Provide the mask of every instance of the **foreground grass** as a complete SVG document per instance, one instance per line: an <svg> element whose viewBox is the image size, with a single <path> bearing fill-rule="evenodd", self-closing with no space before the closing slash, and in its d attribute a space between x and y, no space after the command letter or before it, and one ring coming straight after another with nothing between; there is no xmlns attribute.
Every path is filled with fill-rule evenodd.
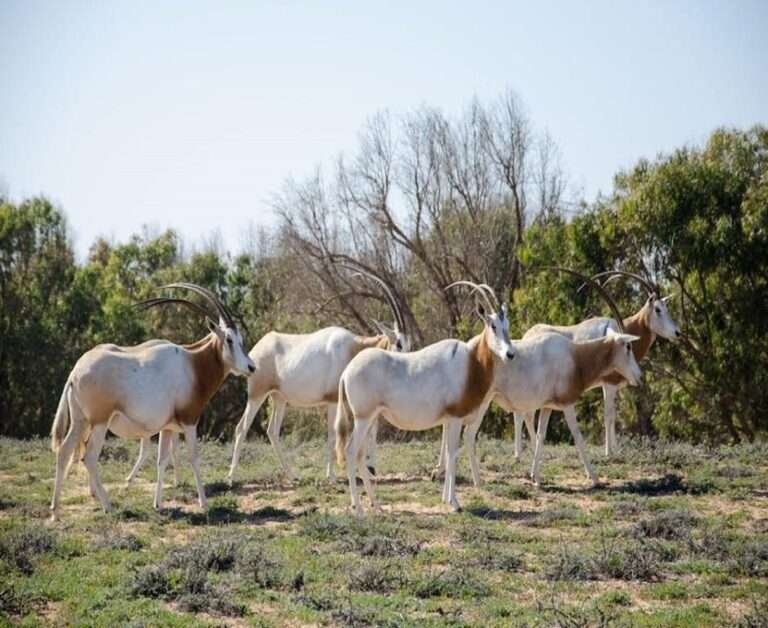
<svg viewBox="0 0 768 628"><path fill-rule="evenodd" d="M464 512L451 514L440 502L440 485L427 479L437 457L437 443L384 444L380 449L377 494L387 512L358 520L348 515L346 485L322 480L324 450L320 441L291 445L292 459L300 480L290 483L274 471L275 457L265 443L248 443L233 488L223 483L231 446L205 442L203 471L210 499L209 512L199 512L188 466L182 465L180 487L166 489L167 509L159 513L151 509L154 468L150 463L130 490L122 485L138 450L137 443L110 439L102 457L102 476L115 507L114 514L103 515L87 491L84 469L75 467L65 487L61 523L47 524L54 461L47 442L0 439L0 624L45 625L398 625L573 626L608 625L679 626L768 625L768 445L755 445L708 450L687 445L625 441L619 454L605 461L596 447L590 451L605 485L590 490L572 446L548 447L545 452L543 488L535 488L525 479L531 452L515 462L510 442L484 440L479 445L484 486L477 490L463 479L458 486Z"/></svg>

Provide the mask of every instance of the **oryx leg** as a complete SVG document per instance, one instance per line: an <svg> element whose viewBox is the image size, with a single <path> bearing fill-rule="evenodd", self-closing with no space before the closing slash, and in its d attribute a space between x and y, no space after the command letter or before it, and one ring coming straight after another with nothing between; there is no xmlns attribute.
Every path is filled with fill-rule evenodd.
<svg viewBox="0 0 768 628"><path fill-rule="evenodd" d="M481 487L481 481L476 451L477 434L482 423L482 421L489 404L485 404L481 409L474 421L466 426L464 430L464 445L467 451L468 455L473 483L475 487Z"/></svg>
<svg viewBox="0 0 768 628"><path fill-rule="evenodd" d="M170 444L169 446L171 459L173 465L174 477L174 487L178 486L179 482L179 475L180 465L179 454L180 440L178 432L172 432Z"/></svg>
<svg viewBox="0 0 768 628"><path fill-rule="evenodd" d="M111 508L108 497L99 477L98 470L98 459L104 444L107 432L107 424L100 424L93 427L86 445L86 452L83 460L89 475L89 479L92 493L94 493L100 502L104 512L110 512Z"/></svg>
<svg viewBox="0 0 768 628"><path fill-rule="evenodd" d="M514 457L518 459L522 451L523 421L525 424L529 439L531 443L531 448L535 447L535 442L537 438L535 424L535 411L527 412L514 412L514 419L515 441Z"/></svg>
<svg viewBox="0 0 768 628"><path fill-rule="evenodd" d="M162 506L162 500L164 476L165 469L169 460L170 450L173 445L173 440L174 434L168 430L164 430L159 433L157 464L157 475L154 502L154 508L159 511Z"/></svg>
<svg viewBox="0 0 768 628"><path fill-rule="evenodd" d="M551 409L547 408L540 409L538 431L535 440L535 445L531 471L531 478L534 483L538 485L541 481L540 472L540 468L546 434L551 413Z"/></svg>
<svg viewBox="0 0 768 628"><path fill-rule="evenodd" d="M199 465L199 457L198 444L196 434L196 425L184 425L184 432L185 442L188 451L198 494L199 506L204 509L207 508L207 502L201 477Z"/></svg>
<svg viewBox="0 0 768 628"><path fill-rule="evenodd" d="M535 423L535 411L531 411L523 414L523 417L532 449L535 445L534 444L537 438L536 428Z"/></svg>
<svg viewBox="0 0 768 628"><path fill-rule="evenodd" d="M71 391L67 391L70 415L70 425L67 433L56 452L56 460L54 489L50 507L52 520L57 520L62 486L73 457L80 448L80 443L85 427L85 419L79 407L74 401Z"/></svg>
<svg viewBox="0 0 768 628"><path fill-rule="evenodd" d="M445 423L443 423L441 428L442 432L438 463L431 473L431 479L436 480L445 469L447 436Z"/></svg>
<svg viewBox="0 0 768 628"><path fill-rule="evenodd" d="M446 464L445 479L443 493L443 502L450 504L452 508L456 511L460 510L460 506L456 496L456 471L461 432L462 422L460 419L451 419L445 422L444 427L446 434Z"/></svg>
<svg viewBox="0 0 768 628"><path fill-rule="evenodd" d="M563 410L566 422L572 435L580 457L585 469L586 474L593 484L597 484L598 477L588 458L584 441L577 422L575 408L572 404Z"/></svg>
<svg viewBox="0 0 768 628"><path fill-rule="evenodd" d="M371 480L372 478L368 465L368 460L367 456L370 443L370 437L371 431L375 430L378 423L377 417L373 416L362 429L360 433L359 447L357 454L357 459L358 473L362 479L365 490L371 503L372 509L377 512L381 512L381 506L375 496Z"/></svg>
<svg viewBox="0 0 768 628"><path fill-rule="evenodd" d="M291 479L295 479L296 476L287 463L280 441L280 431L286 408L286 401L274 394L272 397L273 408L267 429L267 434L270 441L281 466L287 476Z"/></svg>
<svg viewBox="0 0 768 628"><path fill-rule="evenodd" d="M616 420L616 399L618 388L614 386L607 385L603 386L604 406L605 440L605 455L608 456L616 451L616 434L615 430Z"/></svg>
<svg viewBox="0 0 768 628"><path fill-rule="evenodd" d="M335 479L335 421L337 410L337 404L327 404L326 408L327 418L327 455L326 478L333 480Z"/></svg>
<svg viewBox="0 0 768 628"><path fill-rule="evenodd" d="M368 471L372 476L376 476L376 464L375 459L377 444L377 437L379 422L378 418L377 420L372 420L368 433L366 446L365 461L365 465Z"/></svg>
<svg viewBox="0 0 768 628"><path fill-rule="evenodd" d="M514 420L514 456L516 459L520 456L522 449L522 434L523 414L518 412L513 412Z"/></svg>
<svg viewBox="0 0 768 628"><path fill-rule="evenodd" d="M235 441L233 450L231 466L227 477L228 481L232 483L235 469L238 463L240 454L242 447L246 440L247 434L258 411L268 395L264 394L255 398L249 397L246 407L242 416L236 427L235 434Z"/></svg>
<svg viewBox="0 0 768 628"><path fill-rule="evenodd" d="M138 457L131 471L126 479L126 485L130 486L134 479L135 479L150 453L151 445L151 437L144 437L140 439L140 448Z"/></svg>
<svg viewBox="0 0 768 628"><path fill-rule="evenodd" d="M354 512L358 517L364 513L357 489L357 483L356 468L358 464L359 451L361 447L367 431L369 420L368 418L359 419L355 418L353 430L346 447L346 467L349 485L351 504Z"/></svg>

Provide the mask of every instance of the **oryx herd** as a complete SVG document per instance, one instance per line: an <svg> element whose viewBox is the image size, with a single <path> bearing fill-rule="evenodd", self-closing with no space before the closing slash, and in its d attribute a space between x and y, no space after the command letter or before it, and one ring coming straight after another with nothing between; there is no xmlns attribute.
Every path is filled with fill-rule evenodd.
<svg viewBox="0 0 768 628"><path fill-rule="evenodd" d="M442 426L443 435L437 471L445 471L442 500L457 510L456 469L462 426L474 485L480 486L480 474L475 448L477 431L492 400L515 415L515 457L520 454L522 423L526 424L534 446L531 480L539 484L542 452L551 410L562 410L589 479L594 483L599 479L590 462L576 418L575 403L586 390L602 386L605 402L605 454L615 451L616 393L624 384L637 385L641 376L638 360L643 359L657 336L674 341L681 335L658 286L638 275L614 269L590 278L568 268L549 268L579 277L608 303L615 318L591 318L571 327L536 324L518 340L510 340L508 309L488 285L459 280L444 289L468 288L475 297L475 309L484 329L468 341L445 339L415 351L392 287L379 276L350 264L344 267L378 283L395 318L392 328L376 321L380 334L366 337L337 326L306 334L267 333L247 354L233 314L214 292L192 283L173 283L162 288L195 292L216 311L180 296L151 298L136 305L143 309L169 304L185 305L204 317L210 334L193 344L183 345L155 339L136 346L100 345L83 354L70 373L61 396L51 433L56 465L51 517L57 518L62 484L71 463L83 460L92 492L106 512L111 505L99 477L97 462L108 431L125 438L141 439L140 455L127 480L132 482L149 453L151 436L159 434L154 507L162 508L163 476L170 456L177 468L178 434L183 432L202 509L207 505L199 467L197 424L204 408L230 373L247 377L248 402L237 428L228 479L232 482L246 435L259 408L269 396L273 407L266 432L284 473L294 476L279 440L285 407L325 407L327 421L327 477L333 478L335 462L345 467L354 513L363 513L356 482L360 476L373 509L380 510L373 488L376 429L381 417L399 430L418 431ZM640 282L649 296L637 313L623 319L605 287L610 280L624 276ZM539 409L538 431L533 420Z"/></svg>

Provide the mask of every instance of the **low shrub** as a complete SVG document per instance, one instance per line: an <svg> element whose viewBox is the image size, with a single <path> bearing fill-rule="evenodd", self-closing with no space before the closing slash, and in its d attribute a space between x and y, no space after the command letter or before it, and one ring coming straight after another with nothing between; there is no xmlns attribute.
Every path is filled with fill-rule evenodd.
<svg viewBox="0 0 768 628"><path fill-rule="evenodd" d="M667 510L659 513L649 518L642 520L635 525L633 529L633 535L637 538L653 538L671 540L677 540L689 538L691 533L691 529L695 526L697 522L696 518L687 511L683 510Z"/></svg>
<svg viewBox="0 0 768 628"><path fill-rule="evenodd" d="M616 579L631 581L656 581L661 579L661 569L660 548L650 543L632 543L627 545L604 542L598 552L573 552L564 547L557 557L545 567L545 578L556 581Z"/></svg>
<svg viewBox="0 0 768 628"><path fill-rule="evenodd" d="M36 556L54 551L57 546L57 538L50 530L40 527L28 527L12 532L0 540L0 559L4 561L25 575L33 574Z"/></svg>
<svg viewBox="0 0 768 628"><path fill-rule="evenodd" d="M423 576L409 583L409 587L415 596L421 598L441 597L460 598L478 598L490 595L490 588L485 582L464 571L450 569L439 573Z"/></svg>
<svg viewBox="0 0 768 628"><path fill-rule="evenodd" d="M394 566L372 563L366 563L355 569L348 575L348 587L353 590L377 593L385 593L397 588L401 583L401 578L396 574Z"/></svg>

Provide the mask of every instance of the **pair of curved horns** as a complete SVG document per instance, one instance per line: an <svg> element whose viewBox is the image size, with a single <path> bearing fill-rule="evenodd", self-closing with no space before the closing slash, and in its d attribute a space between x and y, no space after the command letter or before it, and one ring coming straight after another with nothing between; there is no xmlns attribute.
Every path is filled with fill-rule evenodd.
<svg viewBox="0 0 768 628"><path fill-rule="evenodd" d="M592 276L592 279L597 281L598 279L605 278L601 285L604 285L616 278L622 276L636 280L644 287L647 292L649 297L659 297L661 293L658 285L635 273L619 270L611 270L609 271L605 271Z"/></svg>
<svg viewBox="0 0 768 628"><path fill-rule="evenodd" d="M564 272L570 274L583 280L584 284L594 287L610 307L613 313L618 326L621 332L624 333L623 319L615 302L604 288L598 281L570 268L553 266L551 267L542 267L541 270Z"/></svg>
<svg viewBox="0 0 768 628"><path fill-rule="evenodd" d="M186 289L197 293L204 297L216 310L219 317L230 327L236 327L233 315L223 302L211 291L203 287L196 284L185 282L180 282L160 286L164 289ZM207 318L215 320L206 309L198 304L183 298L161 297L147 299L136 304L137 308L146 309L164 304L179 304L187 306Z"/></svg>
<svg viewBox="0 0 768 628"><path fill-rule="evenodd" d="M455 286L464 285L471 287L473 290L479 292L490 312L501 312L501 306L495 293L491 287L484 283L480 284L465 280L460 280L450 284L443 289L447 291Z"/></svg>
<svg viewBox="0 0 768 628"><path fill-rule="evenodd" d="M334 261L338 266L359 275L367 277L380 285L389 304L395 320L396 330L402 333L406 333L406 329L405 320L402 314L399 304L389 283L384 280L383 278L367 269L353 262L343 261L344 262Z"/></svg>

